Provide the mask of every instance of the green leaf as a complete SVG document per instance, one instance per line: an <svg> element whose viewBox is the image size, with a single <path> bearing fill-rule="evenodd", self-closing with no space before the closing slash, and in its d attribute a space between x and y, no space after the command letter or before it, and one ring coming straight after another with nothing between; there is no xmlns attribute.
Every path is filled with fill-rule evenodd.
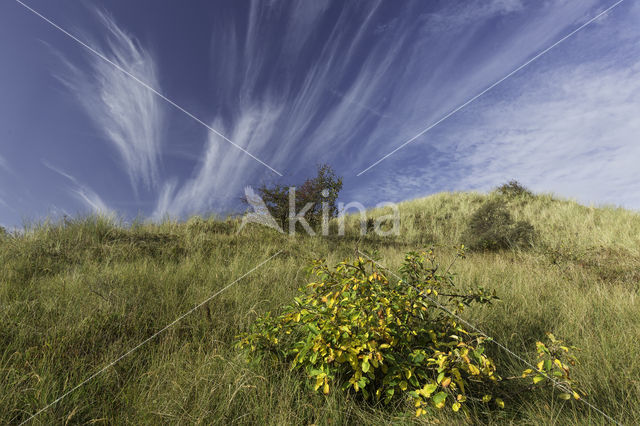
<svg viewBox="0 0 640 426"><path fill-rule="evenodd" d="M447 395L447 393L441 391L434 395L432 399L434 403L437 408L441 408L444 407L446 401Z"/></svg>
<svg viewBox="0 0 640 426"><path fill-rule="evenodd" d="M323 371L319 369L312 369L309 371L309 375L313 377L323 373Z"/></svg>
<svg viewBox="0 0 640 426"><path fill-rule="evenodd" d="M417 387L419 386L419 383L417 377L414 375L413 374L409 380L412 386Z"/></svg>

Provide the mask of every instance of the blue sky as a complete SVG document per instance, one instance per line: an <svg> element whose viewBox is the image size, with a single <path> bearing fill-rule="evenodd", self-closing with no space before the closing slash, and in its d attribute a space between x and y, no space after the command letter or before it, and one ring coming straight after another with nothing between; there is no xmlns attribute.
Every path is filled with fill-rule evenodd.
<svg viewBox="0 0 640 426"><path fill-rule="evenodd" d="M317 163L330 163L345 180L341 199L372 205L384 201L400 201L446 190L487 190L514 177L536 191L552 192L587 203L612 204L640 210L640 189L637 178L640 145L640 0L627 0L363 174L359 173L616 2L595 0L337 1L190 1L187 5L166 1L121 1L24 0L28 5L105 56L113 65L92 53L16 1L0 1L0 222L5 228L64 214L113 211L129 219L137 215L152 218L238 210L244 186L270 182L296 183L313 173ZM185 111L175 107L139 82L154 88Z"/></svg>

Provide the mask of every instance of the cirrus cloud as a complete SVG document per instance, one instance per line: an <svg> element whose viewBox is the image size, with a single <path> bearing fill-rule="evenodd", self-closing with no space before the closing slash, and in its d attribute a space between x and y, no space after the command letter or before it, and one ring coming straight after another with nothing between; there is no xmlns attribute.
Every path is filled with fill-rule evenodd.
<svg viewBox="0 0 640 426"><path fill-rule="evenodd" d="M151 91L111 64L96 56L89 56L90 67L88 72L62 57L70 76L59 76L60 80L75 94L89 116L120 156L124 170L129 176L133 190L137 193L139 185L148 190L159 186L159 167L161 156L164 110L158 97ZM158 71L152 55L132 36L119 27L111 16L96 9L95 14L107 33L102 54L112 62L153 87L158 87Z"/></svg>

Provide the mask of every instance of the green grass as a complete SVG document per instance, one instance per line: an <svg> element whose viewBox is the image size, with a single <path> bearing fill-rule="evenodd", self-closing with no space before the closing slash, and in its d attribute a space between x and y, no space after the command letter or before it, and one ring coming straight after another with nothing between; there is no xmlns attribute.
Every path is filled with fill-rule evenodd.
<svg viewBox="0 0 640 426"><path fill-rule="evenodd" d="M313 258L326 258L332 263L353 255L356 243L362 251L377 250L386 265L396 269L407 251L433 245L444 264L453 257L469 216L489 196L475 193L446 193L402 203L400 236L358 238L358 217L348 217L346 237L291 237L254 226L237 233L238 221L194 218L185 223L137 224L125 227L104 218L94 217L28 227L23 234L0 238L0 423L13 424L23 421L275 253L282 253L34 418L32 424L84 423L113 424L393 424L414 423L413 410L402 403L392 407L370 406L347 394L333 392L327 396L312 393L297 372L250 365L233 346L237 334L246 330L259 314L280 309L308 279L305 268ZM453 267L461 285L477 284L496 289L501 301L491 307L464 311L467 319L523 357L534 360L533 343L548 331L580 348L574 378L588 395L585 399L624 424L640 424L640 300L640 215L622 209L586 207L544 194L530 199L516 198L508 202L515 220L529 220L541 234L532 250L471 254ZM547 393L535 393L512 401L503 412L484 412L477 406L469 422L493 424L606 424L606 419L582 403L564 403ZM521 363L493 346L489 350L503 372L522 371ZM438 419L445 424L465 424L464 417L442 412ZM373 216L389 213L382 210L370 212Z"/></svg>

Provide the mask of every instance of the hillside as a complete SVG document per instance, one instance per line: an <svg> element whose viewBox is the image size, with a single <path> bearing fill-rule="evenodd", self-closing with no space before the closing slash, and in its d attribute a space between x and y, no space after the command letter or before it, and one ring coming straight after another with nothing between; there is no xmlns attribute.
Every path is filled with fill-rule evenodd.
<svg viewBox="0 0 640 426"><path fill-rule="evenodd" d="M96 217L33 226L22 235L0 237L0 422L14 424L25 420L60 397L71 392L32 420L34 424L101 422L112 424L200 423L207 424L375 424L416 422L411 408L401 404L393 408L366 405L337 390L325 397L308 391L299 375L285 367L273 370L248 365L235 347L236 335L247 329L259 314L281 309L308 280L306 268L312 259L327 258L330 265L353 255L356 244L365 252L375 251L391 270L398 267L407 251L432 246L444 265L451 260L472 212L488 199L498 196L473 193L442 193L400 204L400 236L358 238L358 217L349 216L346 236L312 237L299 235L294 238L254 225L235 233L240 221L193 218L185 223L119 225L108 219ZM453 268L460 283L472 283L495 289L501 300L490 309L465 310L465 318L524 358L534 360L533 344L549 331L580 349L574 379L581 384L588 401L623 424L640 424L640 300L640 215L623 209L587 207L548 195L508 200L513 218L531 221L540 235L531 249L494 252L471 252ZM606 418L579 402L563 402L547 394L539 393L511 401L504 411L486 413L478 409L471 420L479 423L572 424L606 424ZM520 362L494 346L487 347L502 369L516 373L524 368ZM439 414L444 423L464 423L464 418L449 412ZM73 388L108 366L106 370L77 389ZM126 353L158 332L162 332L131 353ZM210 302L191 310L223 288ZM162 329L189 311L190 313L167 329ZM257 265L275 255L272 259L252 272ZM372 210L372 216L386 213Z"/></svg>

